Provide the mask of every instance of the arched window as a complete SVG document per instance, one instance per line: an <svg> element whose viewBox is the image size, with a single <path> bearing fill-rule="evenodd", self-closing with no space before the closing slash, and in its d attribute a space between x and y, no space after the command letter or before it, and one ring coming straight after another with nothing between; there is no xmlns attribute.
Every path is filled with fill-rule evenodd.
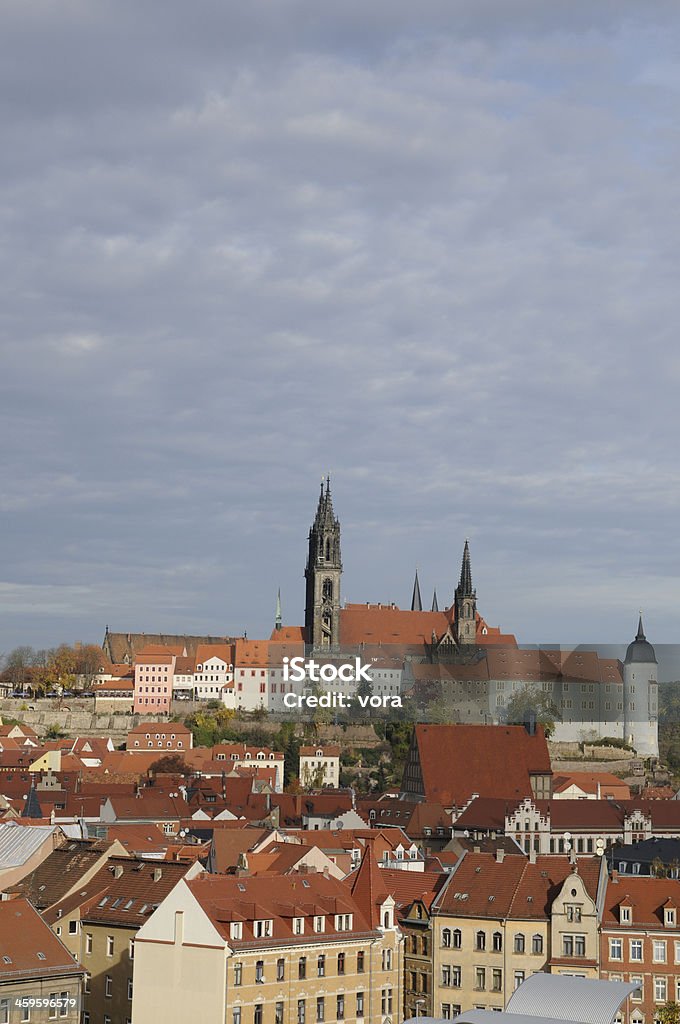
<svg viewBox="0 0 680 1024"><path fill-rule="evenodd" d="M330 539L327 537L325 547L325 557L327 561L330 561L331 555L331 546Z"/></svg>
<svg viewBox="0 0 680 1024"><path fill-rule="evenodd" d="M462 945L462 933L460 929L455 929L452 934L452 944L454 949L460 949Z"/></svg>
<svg viewBox="0 0 680 1024"><path fill-rule="evenodd" d="M543 953L543 936L537 933L533 935L532 940L532 953L537 955Z"/></svg>
<svg viewBox="0 0 680 1024"><path fill-rule="evenodd" d="M442 931L442 946L446 948L450 948L452 944L451 937L451 930L448 928L444 928Z"/></svg>
<svg viewBox="0 0 680 1024"><path fill-rule="evenodd" d="M476 932L475 941L475 947L477 951L484 951L486 944L486 937L484 931L481 930Z"/></svg>
<svg viewBox="0 0 680 1024"><path fill-rule="evenodd" d="M333 581L329 578L324 578L322 586L322 596L324 600L332 600L333 596Z"/></svg>
<svg viewBox="0 0 680 1024"><path fill-rule="evenodd" d="M514 952L521 954L525 952L525 936L521 933L517 933L514 938Z"/></svg>
<svg viewBox="0 0 680 1024"><path fill-rule="evenodd" d="M492 936L492 948L494 952L501 952L502 950L503 937L501 932L494 932Z"/></svg>

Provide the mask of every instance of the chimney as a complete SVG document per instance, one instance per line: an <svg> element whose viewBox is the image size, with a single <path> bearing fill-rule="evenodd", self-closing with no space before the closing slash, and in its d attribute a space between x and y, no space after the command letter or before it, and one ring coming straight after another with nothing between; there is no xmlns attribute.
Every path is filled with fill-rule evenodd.
<svg viewBox="0 0 680 1024"><path fill-rule="evenodd" d="M505 850L499 846L496 851L496 859L497 863L501 864L504 862L505 854Z"/></svg>
<svg viewBox="0 0 680 1024"><path fill-rule="evenodd" d="M529 852L529 863L534 865L536 864L537 856L536 851L532 848Z"/></svg>
<svg viewBox="0 0 680 1024"><path fill-rule="evenodd" d="M611 882L615 884L619 884L619 875L618 871L613 869L611 872Z"/></svg>
<svg viewBox="0 0 680 1024"><path fill-rule="evenodd" d="M479 845L475 845L473 848L473 853L478 854L482 853L481 852L481 848Z"/></svg>

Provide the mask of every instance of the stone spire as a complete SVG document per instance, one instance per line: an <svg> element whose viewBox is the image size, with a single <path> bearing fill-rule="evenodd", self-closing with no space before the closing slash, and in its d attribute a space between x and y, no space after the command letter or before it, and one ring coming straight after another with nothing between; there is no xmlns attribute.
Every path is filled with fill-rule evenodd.
<svg viewBox="0 0 680 1024"><path fill-rule="evenodd" d="M277 592L276 608L275 617L275 629L279 631L282 627L282 619L281 600L280 587Z"/></svg>
<svg viewBox="0 0 680 1024"><path fill-rule="evenodd" d="M469 597L473 595L470 555L468 539L466 539L464 547L459 584L458 590L461 597Z"/></svg>
<svg viewBox="0 0 680 1024"><path fill-rule="evenodd" d="M432 604L431 611L435 612L439 612L438 603L436 589L435 587L433 594Z"/></svg>
<svg viewBox="0 0 680 1024"><path fill-rule="evenodd" d="M416 568L411 605L411 611L422 611L422 605L417 568Z"/></svg>
<svg viewBox="0 0 680 1024"><path fill-rule="evenodd" d="M473 587L471 569L469 544L466 538L463 554L459 584L456 588L454 596L455 614L455 636L458 644L474 644L476 639L476 593Z"/></svg>
<svg viewBox="0 0 680 1024"><path fill-rule="evenodd" d="M330 476L322 480L315 518L309 532L307 562L305 572L306 582L305 624L306 642L314 649L327 648L337 648L339 644L340 598L340 587L342 568L340 546L340 524L334 512L330 487Z"/></svg>

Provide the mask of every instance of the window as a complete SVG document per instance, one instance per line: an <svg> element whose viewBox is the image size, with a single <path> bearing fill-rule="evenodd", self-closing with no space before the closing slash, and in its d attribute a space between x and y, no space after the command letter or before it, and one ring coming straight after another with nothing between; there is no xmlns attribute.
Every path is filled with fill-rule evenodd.
<svg viewBox="0 0 680 1024"><path fill-rule="evenodd" d="M322 916L316 916L314 919L314 930L316 933L320 933L324 932L325 928L325 918Z"/></svg>
<svg viewBox="0 0 680 1024"><path fill-rule="evenodd" d="M264 982L264 960L257 960L255 967L255 979L256 983L260 984Z"/></svg>
<svg viewBox="0 0 680 1024"><path fill-rule="evenodd" d="M517 989L521 983L525 980L525 975L524 971L514 971L514 989Z"/></svg>
<svg viewBox="0 0 680 1024"><path fill-rule="evenodd" d="M501 952L503 947L503 937L501 932L494 932L492 936L492 948L494 952Z"/></svg>
<svg viewBox="0 0 680 1024"><path fill-rule="evenodd" d="M325 1000L323 996L317 997L316 1004L316 1018L317 1024L323 1024L325 1017Z"/></svg>
<svg viewBox="0 0 680 1024"><path fill-rule="evenodd" d="M363 1018L364 1014L364 993L365 992L361 991L356 993L356 1018Z"/></svg>
<svg viewBox="0 0 680 1024"><path fill-rule="evenodd" d="M322 954L318 956L317 963L317 977L325 977L325 955Z"/></svg>
<svg viewBox="0 0 680 1024"><path fill-rule="evenodd" d="M106 955L109 957L113 957L114 953L114 936L107 936L106 945Z"/></svg>
<svg viewBox="0 0 680 1024"><path fill-rule="evenodd" d="M654 977L654 1001L658 1003L665 1003L667 1000L667 979L664 977Z"/></svg>
<svg viewBox="0 0 680 1024"><path fill-rule="evenodd" d="M345 1013L345 999L344 994L339 994L336 998L336 1017L338 1021L344 1019Z"/></svg>
<svg viewBox="0 0 680 1024"><path fill-rule="evenodd" d="M276 974L277 981L281 981L285 980L285 959L281 958L277 960L277 976Z"/></svg>
<svg viewBox="0 0 680 1024"><path fill-rule="evenodd" d="M630 955L629 959L632 961L643 961L643 945L642 940L634 939L636 940L630 940Z"/></svg>
<svg viewBox="0 0 680 1024"><path fill-rule="evenodd" d="M256 1004L254 1007L253 1020L253 1024L262 1024L263 1016L263 1004Z"/></svg>
<svg viewBox="0 0 680 1024"><path fill-rule="evenodd" d="M87 933L85 939L86 939L85 944L85 950L86 954L91 954L93 946L93 937L92 933Z"/></svg>
<svg viewBox="0 0 680 1024"><path fill-rule="evenodd" d="M563 955L570 957L581 957L585 956L586 947L584 935L563 935Z"/></svg>
<svg viewBox="0 0 680 1024"><path fill-rule="evenodd" d="M484 951L486 944L486 939L485 932L480 930L476 933L475 938L475 949L478 951Z"/></svg>
<svg viewBox="0 0 680 1024"><path fill-rule="evenodd" d="M674 960L676 964L680 962L680 941L675 940L674 945Z"/></svg>
<svg viewBox="0 0 680 1024"><path fill-rule="evenodd" d="M306 1014L306 1003L305 999L298 999L297 1004L297 1020L298 1024L305 1024Z"/></svg>
<svg viewBox="0 0 680 1024"><path fill-rule="evenodd" d="M338 975L345 975L345 952L339 952L337 958L337 971Z"/></svg>
<svg viewBox="0 0 680 1024"><path fill-rule="evenodd" d="M532 955L541 955L543 952L543 936L540 934L534 934L532 937Z"/></svg>
<svg viewBox="0 0 680 1024"><path fill-rule="evenodd" d="M364 973L364 968L365 956L364 951L359 951L357 954L357 973Z"/></svg>
<svg viewBox="0 0 680 1024"><path fill-rule="evenodd" d="M609 940L609 953L610 959L617 960L622 960L623 956L623 941L619 938L614 938Z"/></svg>
<svg viewBox="0 0 680 1024"><path fill-rule="evenodd" d="M298 979L303 981L306 977L306 956L301 956L298 961Z"/></svg>
<svg viewBox="0 0 680 1024"><path fill-rule="evenodd" d="M514 937L514 952L517 954L523 954L525 951L525 936L521 933L517 933Z"/></svg>
<svg viewBox="0 0 680 1024"><path fill-rule="evenodd" d="M128 1000L132 1000L133 996L133 980L129 977L127 984L127 996Z"/></svg>
<svg viewBox="0 0 680 1024"><path fill-rule="evenodd" d="M461 987L462 981L462 971L460 966L455 966L452 968L451 983L452 987Z"/></svg>
<svg viewBox="0 0 680 1024"><path fill-rule="evenodd" d="M496 992L500 992L502 989L502 971L499 969L494 969L492 973L492 991Z"/></svg>
<svg viewBox="0 0 680 1024"><path fill-rule="evenodd" d="M272 920L258 920L254 922L254 934L256 938L267 937L271 937L272 933Z"/></svg>
<svg viewBox="0 0 680 1024"><path fill-rule="evenodd" d="M58 997L57 992L52 992L49 994L49 998L51 1005L49 1011L49 1020L56 1019L58 1015L57 1003L56 1001Z"/></svg>
<svg viewBox="0 0 680 1024"><path fill-rule="evenodd" d="M631 912L631 908L626 906L620 906L620 922L623 924L630 924L632 919Z"/></svg>
<svg viewBox="0 0 680 1024"><path fill-rule="evenodd" d="M242 940L242 922L231 922L230 927L230 938L233 940Z"/></svg>
<svg viewBox="0 0 680 1024"><path fill-rule="evenodd" d="M73 920L69 922L69 934L73 935L78 933L78 920Z"/></svg>
<svg viewBox="0 0 680 1024"><path fill-rule="evenodd" d="M235 1006L232 1012L232 1024L241 1024L241 1006Z"/></svg>
<svg viewBox="0 0 680 1024"><path fill-rule="evenodd" d="M483 967L475 967L475 988L481 991L486 988L486 969Z"/></svg>
<svg viewBox="0 0 680 1024"><path fill-rule="evenodd" d="M443 965L441 969L442 972L441 977L441 983L443 987L450 987L452 983L452 969L450 965Z"/></svg>
<svg viewBox="0 0 680 1024"><path fill-rule="evenodd" d="M630 982L640 985L638 989L632 993L630 997L632 1001L642 1001L643 997L643 976L631 975L629 977Z"/></svg>
<svg viewBox="0 0 680 1024"><path fill-rule="evenodd" d="M284 1003L281 1001L275 1003L275 1024L283 1024L284 1016Z"/></svg>
<svg viewBox="0 0 680 1024"><path fill-rule="evenodd" d="M664 923L666 927L674 927L676 924L676 908L672 907L665 907L664 910Z"/></svg>
<svg viewBox="0 0 680 1024"><path fill-rule="evenodd" d="M666 963L666 940L653 940L653 962L658 963Z"/></svg>
<svg viewBox="0 0 680 1024"><path fill-rule="evenodd" d="M294 920L294 934L299 935L304 933L304 918L296 917Z"/></svg>
<svg viewBox="0 0 680 1024"><path fill-rule="evenodd" d="M582 909L580 905L566 905L566 913L567 921L577 923L581 921L581 913Z"/></svg>
<svg viewBox="0 0 680 1024"><path fill-rule="evenodd" d="M111 976L105 975L105 997L109 998L112 997L113 991L112 993L113 982Z"/></svg>
<svg viewBox="0 0 680 1024"><path fill-rule="evenodd" d="M442 941L442 947L446 948L450 948L452 944L452 936L451 929L447 928L444 928L441 933Z"/></svg>
<svg viewBox="0 0 680 1024"><path fill-rule="evenodd" d="M234 965L234 986L242 986L242 963L236 962Z"/></svg>
<svg viewBox="0 0 680 1024"><path fill-rule="evenodd" d="M10 1000L5 998L0 1000L0 1024L9 1024L9 1014Z"/></svg>
<svg viewBox="0 0 680 1024"><path fill-rule="evenodd" d="M26 1022L30 1021L30 1009L28 1005L23 1005L21 1012L21 1021Z"/></svg>
<svg viewBox="0 0 680 1024"><path fill-rule="evenodd" d="M392 966L392 949L384 949L382 952L382 971L391 970Z"/></svg>

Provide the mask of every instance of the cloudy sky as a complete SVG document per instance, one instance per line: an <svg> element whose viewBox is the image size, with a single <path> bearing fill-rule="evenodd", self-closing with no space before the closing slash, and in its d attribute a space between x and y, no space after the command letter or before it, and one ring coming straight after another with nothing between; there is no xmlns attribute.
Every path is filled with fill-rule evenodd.
<svg viewBox="0 0 680 1024"><path fill-rule="evenodd" d="M101 639L107 622L113 630L269 634L279 585L287 623L301 622L306 538L322 473L329 472L343 532L344 598L408 603L416 564L425 598L449 602L469 536L480 611L524 642L622 642L633 636L640 606L653 642L678 640L680 311L679 160L680 8L675 0L418 0L163 1L127 0L6 0L0 10L1 440L0 648Z"/></svg>

